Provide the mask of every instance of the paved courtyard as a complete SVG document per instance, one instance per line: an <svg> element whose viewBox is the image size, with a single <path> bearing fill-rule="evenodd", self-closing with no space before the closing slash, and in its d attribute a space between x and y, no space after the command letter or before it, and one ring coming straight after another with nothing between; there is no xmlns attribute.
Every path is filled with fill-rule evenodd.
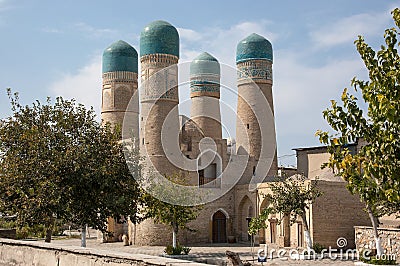
<svg viewBox="0 0 400 266"><path fill-rule="evenodd" d="M246 244L236 243L238 244L227 244L223 245L219 244L213 244L193 246L189 256L181 258L214 265L226 265L226 257L225 252L228 250L238 253L243 261L248 261L253 263L253 265L261 265L261 263L257 262L257 257L256 253L259 247L255 247L254 257L256 261L253 261L252 248ZM101 243L94 239L88 239L87 243L87 247L90 248L102 250L109 250L128 253L147 254L147 255L160 256L163 254L164 246L123 246L122 242L112 243ZM278 258L270 259L263 265L344 265L354 265L354 261L347 261L326 259L318 260L297 260L289 259L287 256L282 259ZM58 245L75 246L80 246L80 239L66 239L64 240L53 240L52 242Z"/></svg>

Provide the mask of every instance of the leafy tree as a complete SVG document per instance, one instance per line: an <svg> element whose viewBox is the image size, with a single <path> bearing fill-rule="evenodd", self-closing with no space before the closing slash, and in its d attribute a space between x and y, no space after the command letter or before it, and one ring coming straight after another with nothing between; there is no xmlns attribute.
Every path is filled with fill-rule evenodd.
<svg viewBox="0 0 400 266"><path fill-rule="evenodd" d="M95 114L93 109L88 110L82 105L72 101L65 100L60 97L56 99L53 105L49 98L44 105L38 101L30 106L23 106L19 103L18 94L13 94L8 89L13 115L1 121L0 126L0 212L17 215L17 222L19 226L43 224L46 228L46 242L50 242L55 219L60 219L66 222L70 222L82 226L84 238L86 225L105 232L107 218L125 216L134 211L140 197L141 192L135 180L130 173L123 154L123 144L120 140L121 134L117 128L113 129L109 125L103 126L95 120ZM82 246L86 244L83 237Z"/></svg>
<svg viewBox="0 0 400 266"><path fill-rule="evenodd" d="M141 221L137 214L139 209L144 203L142 196L143 192L132 174L140 174L140 159L136 150L130 154L130 160L128 165L124 154L124 150L129 149L136 149L132 141L121 142L121 135L117 126L113 131L108 125L104 127L100 127L96 135L89 134L90 140L84 141L89 147L83 147L86 145L80 145L80 152L78 149L77 154L81 153L79 165L84 166L84 169L76 168L77 173L68 179L68 185L71 189L68 195L69 201L66 207L69 215L66 219L76 224L82 225L82 233L87 225L105 232L107 227L105 222L110 217L119 222L126 222L125 218L129 217L133 223L137 223ZM93 150L87 153L88 148Z"/></svg>
<svg viewBox="0 0 400 266"><path fill-rule="evenodd" d="M185 202L191 202L191 198L196 196L195 193L191 193L190 190L182 190L175 184L186 186L186 188L190 188L186 179L182 174L175 174L168 175L160 180L150 174L149 174L151 182L148 183L152 184L147 189L150 194L148 195L146 200L147 206L144 211L147 217L153 218L155 223L160 223L171 227L173 235L173 242L172 244L173 248L177 248L177 235L179 229L183 229L192 230L187 225L189 222L196 219L198 215L198 211L203 207L199 206L185 206ZM162 195L162 199L151 196L152 195ZM164 182L167 180L172 182ZM178 204L169 203L171 202L177 203Z"/></svg>
<svg viewBox="0 0 400 266"><path fill-rule="evenodd" d="M302 220L307 246L310 250L313 246L308 224L306 217L306 212L311 204L322 194L317 187L317 181L313 180L308 183L303 175L296 175L288 178L280 178L275 182L271 182L269 187L272 192L265 195L270 201L270 206L261 211L260 215L256 218L252 218L249 228L249 234L255 234L260 229L266 227L266 222L270 214L277 213L281 213L285 215L283 217L289 216L292 223L296 221L299 216Z"/></svg>
<svg viewBox="0 0 400 266"><path fill-rule="evenodd" d="M355 90L361 92L364 101L369 108L365 116L357 98L345 89L341 98L343 107L339 105L336 101L332 101L331 107L323 112L323 116L335 132L334 135L320 130L316 134L322 143L326 144L331 155L330 160L326 165L336 170L338 175L347 181L347 187L351 192L359 195L361 200L365 203L374 231L377 251L379 255L383 252L377 230L379 217L385 214L392 214L400 211L400 108L400 58L397 48L399 44L397 39L399 34L396 28L385 29L385 43L377 53L365 42L363 37L359 36L355 43L358 51L369 73L369 81L365 81L354 78L351 83ZM357 143L361 141L365 142L357 153L353 154L346 146L350 143ZM400 11L397 7L392 13L396 27L400 28Z"/></svg>

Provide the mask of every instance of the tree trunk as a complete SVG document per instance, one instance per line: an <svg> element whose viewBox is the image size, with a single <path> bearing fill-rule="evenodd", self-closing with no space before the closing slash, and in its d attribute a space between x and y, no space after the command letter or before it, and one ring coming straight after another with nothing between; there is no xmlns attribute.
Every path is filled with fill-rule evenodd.
<svg viewBox="0 0 400 266"><path fill-rule="evenodd" d="M133 241L133 245L136 245L136 222L134 225L134 230Z"/></svg>
<svg viewBox="0 0 400 266"><path fill-rule="evenodd" d="M378 220L374 214L373 213L371 207L367 204L366 209L367 207L367 211L372 224L374 236L375 244L378 256L381 256L384 252L383 248L381 244L381 240L378 234Z"/></svg>
<svg viewBox="0 0 400 266"><path fill-rule="evenodd" d="M49 224L46 227L46 232L45 241L46 243L50 243L51 241L52 234L53 230L54 222L55 221L53 217L53 216L52 214L50 220Z"/></svg>
<svg viewBox="0 0 400 266"><path fill-rule="evenodd" d="M176 248L177 246L177 240L178 226L175 224L173 224L173 247Z"/></svg>
<svg viewBox="0 0 400 266"><path fill-rule="evenodd" d="M83 225L85 226L82 226L81 241L81 247L86 247L86 233L87 225Z"/></svg>
<svg viewBox="0 0 400 266"><path fill-rule="evenodd" d="M304 229L304 233L307 247L308 249L312 249L313 247L312 240L310 234L308 223L306 217L306 213L304 210L302 216L302 220Z"/></svg>
<svg viewBox="0 0 400 266"><path fill-rule="evenodd" d="M52 232L52 226L48 227L46 230L46 234L45 241L46 243L50 243L51 242Z"/></svg>
<svg viewBox="0 0 400 266"><path fill-rule="evenodd" d="M290 247L290 213L286 213L287 214L284 214L283 223L284 233L283 231L284 237L284 247Z"/></svg>

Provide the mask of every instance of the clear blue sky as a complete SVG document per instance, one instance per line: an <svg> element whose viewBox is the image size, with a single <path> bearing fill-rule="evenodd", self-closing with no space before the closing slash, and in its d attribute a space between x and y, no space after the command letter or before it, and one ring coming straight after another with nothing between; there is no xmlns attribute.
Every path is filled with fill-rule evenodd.
<svg viewBox="0 0 400 266"><path fill-rule="evenodd" d="M366 78L366 73L355 49L353 42L359 34L365 36L367 42L377 49L382 42L384 29L394 26L389 12L396 6L396 1L362 0L310 1L152 1L23 1L0 0L0 33L1 39L0 60L0 118L10 114L8 99L5 90L8 86L19 92L23 103L30 103L37 99L41 100L59 95L68 98L73 97L98 111L100 107L101 75L101 53L111 43L120 39L127 41L138 50L139 35L143 27L151 21L161 19L169 22L178 28L181 40L181 62L192 60L199 52L206 51L218 58L221 63L234 66L235 49L237 42L253 32L263 35L272 42L274 50L274 94L278 148L278 156L293 154L292 148L319 145L314 133L318 129L327 129L320 113L329 105L331 99L337 99L344 87L348 86L352 77ZM295 161L295 157L281 157L281 165L292 165ZM230 127L235 124L227 118L224 122ZM182 97L187 97L187 92L180 92Z"/></svg>

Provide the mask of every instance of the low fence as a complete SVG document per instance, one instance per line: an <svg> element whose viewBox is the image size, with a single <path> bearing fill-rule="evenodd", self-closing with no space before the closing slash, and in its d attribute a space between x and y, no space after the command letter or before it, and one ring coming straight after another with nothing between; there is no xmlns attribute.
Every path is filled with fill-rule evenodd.
<svg viewBox="0 0 400 266"><path fill-rule="evenodd" d="M86 248L72 247L62 246L51 243L23 241L0 238L0 265L5 266L21 266L26 265L39 266L52 266L56 265L61 266L87 265L96 266L106 266L157 265L180 266L186 265L193 266L200 266L205 264L176 259L140 254L132 254L113 251L105 251Z"/></svg>

